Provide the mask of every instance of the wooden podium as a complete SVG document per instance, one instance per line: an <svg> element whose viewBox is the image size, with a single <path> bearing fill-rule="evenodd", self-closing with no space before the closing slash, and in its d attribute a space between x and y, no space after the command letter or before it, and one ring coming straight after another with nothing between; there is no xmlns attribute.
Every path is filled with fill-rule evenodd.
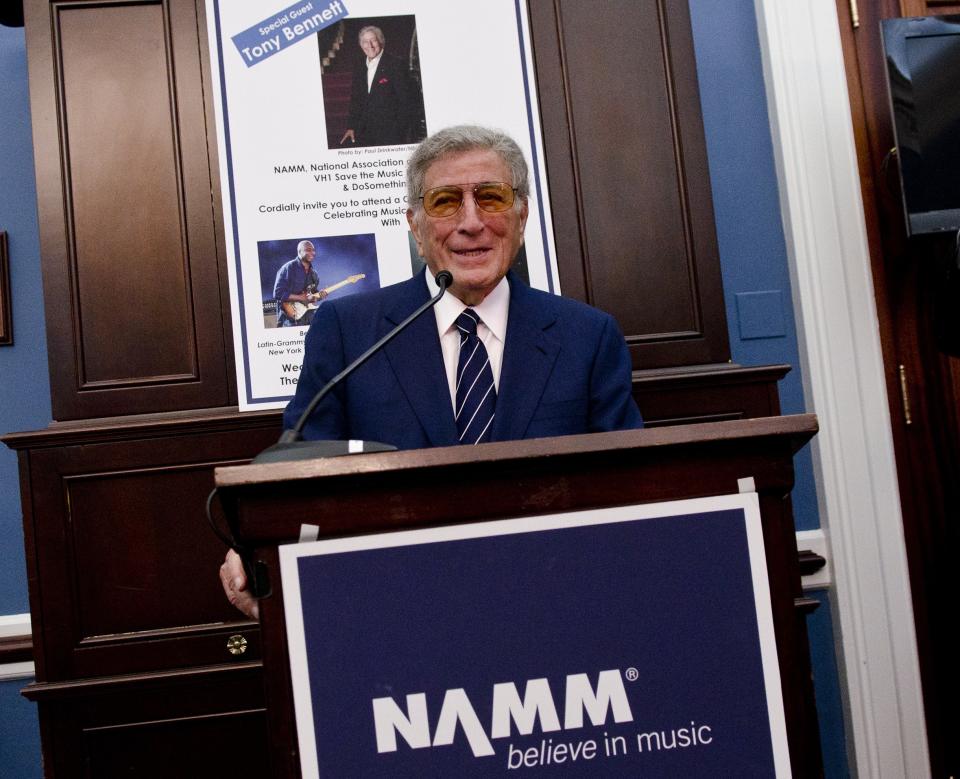
<svg viewBox="0 0 960 779"><path fill-rule="evenodd" d="M322 538L735 493L741 490L741 479L752 478L759 499L793 776L820 776L822 769L794 526L789 495L793 485L793 454L818 431L814 415L797 415L460 447L360 455L319 460L217 468L216 482L235 537L247 546L272 591L261 602L263 657L274 776L300 776L279 571L277 545L299 540L302 525L316 525Z"/></svg>

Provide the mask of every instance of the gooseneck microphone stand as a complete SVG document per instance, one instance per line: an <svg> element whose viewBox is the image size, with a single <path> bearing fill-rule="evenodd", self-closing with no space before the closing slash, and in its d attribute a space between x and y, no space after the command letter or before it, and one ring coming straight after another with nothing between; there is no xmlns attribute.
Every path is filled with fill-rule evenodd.
<svg viewBox="0 0 960 779"><path fill-rule="evenodd" d="M369 441L361 442L337 441L304 441L302 433L309 419L319 404L331 390L374 355L422 314L437 304L446 290L453 282L453 275L444 269L435 278L440 290L436 294L334 377L314 396L292 428L283 432L277 443L264 450L253 459L254 464L339 456L353 453L395 450L392 445Z"/></svg>

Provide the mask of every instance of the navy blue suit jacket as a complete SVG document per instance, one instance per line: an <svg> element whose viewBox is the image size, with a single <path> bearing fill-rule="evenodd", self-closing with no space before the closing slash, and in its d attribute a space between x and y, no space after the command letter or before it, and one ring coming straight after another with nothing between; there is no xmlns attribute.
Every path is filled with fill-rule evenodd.
<svg viewBox="0 0 960 779"><path fill-rule="evenodd" d="M641 416L631 395L631 367L623 336L611 316L585 304L532 289L510 272L511 297L496 409L491 441L502 441L642 427ZM458 444L452 406L434 314L428 311L335 389L317 408L303 432L306 439L356 439L379 441L407 449ZM296 394L284 413L285 428L291 428L318 389L430 297L422 273L409 280L371 293L350 295L321 305L307 334L304 359Z"/></svg>

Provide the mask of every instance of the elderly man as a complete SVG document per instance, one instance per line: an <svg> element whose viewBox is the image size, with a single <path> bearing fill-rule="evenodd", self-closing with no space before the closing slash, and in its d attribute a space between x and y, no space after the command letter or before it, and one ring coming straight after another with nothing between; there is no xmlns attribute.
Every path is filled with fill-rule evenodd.
<svg viewBox="0 0 960 779"><path fill-rule="evenodd" d="M306 439L373 439L404 448L456 445L636 428L643 425L631 392L631 368L624 339L612 317L587 305L529 288L509 270L521 245L527 215L528 171L520 148L506 134L480 127L462 126L443 130L421 142L408 163L408 223L430 272L372 293L346 297L321 307L306 337L304 361L296 394L284 413L285 426L291 428L316 392L331 378L437 291L433 276L443 269L452 272L454 282L434 309L435 316L422 316L324 399L305 428ZM237 557L231 553L220 572L230 601L249 614L256 613Z"/></svg>
<svg viewBox="0 0 960 779"><path fill-rule="evenodd" d="M367 26L360 30L358 37L360 47L365 56L355 69L352 80L350 110L347 129L340 142L361 146L396 145L411 141L412 120L417 98L406 68L400 60L384 52L385 38L379 27Z"/></svg>

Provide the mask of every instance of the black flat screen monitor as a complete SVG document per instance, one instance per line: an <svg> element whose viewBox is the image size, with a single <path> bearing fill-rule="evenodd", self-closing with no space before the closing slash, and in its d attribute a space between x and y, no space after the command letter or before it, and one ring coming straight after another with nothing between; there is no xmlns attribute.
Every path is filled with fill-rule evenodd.
<svg viewBox="0 0 960 779"><path fill-rule="evenodd" d="M887 81L901 171L901 181L908 232L914 234L960 230L960 15L916 18L888 19L881 23L887 70Z"/></svg>

